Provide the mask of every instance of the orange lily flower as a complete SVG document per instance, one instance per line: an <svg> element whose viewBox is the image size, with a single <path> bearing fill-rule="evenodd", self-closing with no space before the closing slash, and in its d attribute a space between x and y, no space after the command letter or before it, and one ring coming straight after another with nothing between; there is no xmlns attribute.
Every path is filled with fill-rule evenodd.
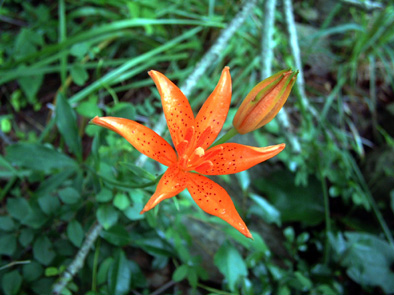
<svg viewBox="0 0 394 295"><path fill-rule="evenodd" d="M132 120L113 117L95 117L91 122L116 132L122 136L140 152L168 167L158 184L155 192L143 209L141 214L151 209L164 200L173 197L187 188L194 200L201 209L208 213L223 219L247 237L253 238L247 227L239 215L230 197L223 187L203 175L218 175L231 174L243 171L276 155L284 149L284 144L258 148L235 143L225 143L210 147L217 137L225 121L231 102L231 79L229 67L225 67L216 87L195 117L187 99L178 87L162 74L153 70L148 73L154 81L160 94L166 120L175 149L164 139L154 131Z"/></svg>

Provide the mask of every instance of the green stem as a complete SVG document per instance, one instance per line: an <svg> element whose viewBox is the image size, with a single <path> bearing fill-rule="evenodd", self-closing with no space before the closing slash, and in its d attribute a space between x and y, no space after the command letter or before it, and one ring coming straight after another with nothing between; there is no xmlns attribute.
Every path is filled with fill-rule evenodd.
<svg viewBox="0 0 394 295"><path fill-rule="evenodd" d="M329 234L331 231L331 227L329 201L329 197L327 191L327 186L326 181L322 172L321 170L321 178L323 194L324 199L325 217L325 221L326 231L325 236L326 234L325 240L324 259L324 263L327 265L329 262L329 255L330 249L329 238Z"/></svg>
<svg viewBox="0 0 394 295"><path fill-rule="evenodd" d="M234 127L232 128L218 140L210 147L212 147L226 142L233 137L239 133L237 131Z"/></svg>

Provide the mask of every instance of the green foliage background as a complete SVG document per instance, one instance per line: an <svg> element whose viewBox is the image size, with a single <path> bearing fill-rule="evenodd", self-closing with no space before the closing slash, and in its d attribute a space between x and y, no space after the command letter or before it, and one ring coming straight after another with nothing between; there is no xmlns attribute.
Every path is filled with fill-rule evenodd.
<svg viewBox="0 0 394 295"><path fill-rule="evenodd" d="M224 222L199 210L186 191L141 216L139 213L153 192L163 167L144 158L118 135L88 123L93 116L109 115L133 119L152 127L160 126L161 107L158 94L147 74L148 69L160 70L179 85L183 83L244 4L238 1L162 1L158 0L10 1L0 1L0 119L1 125L0 190L0 291L7 295L28 294L51 294L54 285L72 262L78 261L77 252L92 235L92 229L99 229L99 234L80 269L61 294L385 294L394 293L394 244L393 240L394 182L393 98L394 10L387 0L369 10L367 1L293 1L306 85L307 106L296 87L285 107L290 119L287 128L277 118L259 131L234 139L257 147L284 142L288 145L280 155L246 172L215 179L227 189L256 240L249 241ZM231 127L231 120L240 101L260 80L262 22L265 16L260 1L195 87L189 100L196 111L214 88L223 66L230 65L233 82L233 102L225 129ZM294 66L283 11L283 2L278 0L275 18L273 72Z"/></svg>

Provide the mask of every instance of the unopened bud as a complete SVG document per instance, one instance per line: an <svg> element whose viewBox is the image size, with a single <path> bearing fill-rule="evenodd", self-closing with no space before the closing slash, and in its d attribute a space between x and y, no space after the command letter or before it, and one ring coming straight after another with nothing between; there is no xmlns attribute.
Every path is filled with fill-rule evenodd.
<svg viewBox="0 0 394 295"><path fill-rule="evenodd" d="M233 120L233 125L238 132L238 133L243 134L253 131L263 126L272 120L283 106L286 101L295 82L298 71L284 70L262 81L253 88L245 98L239 108Z"/></svg>

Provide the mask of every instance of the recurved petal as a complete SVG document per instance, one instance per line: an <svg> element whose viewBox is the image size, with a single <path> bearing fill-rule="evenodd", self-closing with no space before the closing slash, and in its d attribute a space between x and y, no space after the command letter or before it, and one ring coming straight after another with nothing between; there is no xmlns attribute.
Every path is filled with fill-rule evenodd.
<svg viewBox="0 0 394 295"><path fill-rule="evenodd" d="M186 97L177 86L161 73L153 70L148 72L155 83L160 94L164 112L169 130L175 147L177 147L179 143L183 141L187 130L194 125L194 115L190 105Z"/></svg>
<svg viewBox="0 0 394 295"><path fill-rule="evenodd" d="M159 203L164 200L172 197L176 195L182 191L186 188L186 181L187 183L186 173L182 171L176 166L171 166L173 167L169 167L160 180L158 184L155 192L149 200L141 212L141 214L155 207Z"/></svg>
<svg viewBox="0 0 394 295"><path fill-rule="evenodd" d="M142 125L132 120L114 117L96 117L90 121L95 124L109 129L121 135L140 152L153 159L167 166L170 166L177 161L177 157L175 151L168 142L155 132L149 128Z"/></svg>
<svg viewBox="0 0 394 295"><path fill-rule="evenodd" d="M192 197L200 208L207 213L218 217L229 223L229 224L235 228L248 238L253 238L244 222L238 213L230 197L223 187L222 187L213 181L201 175L194 173L188 173L187 176L189 180L187 186L188 189Z"/></svg>
<svg viewBox="0 0 394 295"><path fill-rule="evenodd" d="M283 150L286 144L282 144L265 147L253 147L235 143L224 143L213 148L222 147L222 150L209 159L214 165L211 167L198 167L194 170L202 174L209 175L221 175L237 173L248 169L264 161L273 157ZM207 152L208 155L209 150Z"/></svg>
<svg viewBox="0 0 394 295"><path fill-rule="evenodd" d="M204 103L196 117L195 123L197 140L209 126L211 129L209 134L201 147L205 149L209 147L217 137L219 133L222 128L227 116L229 109L231 101L232 85L229 67L225 67L222 72L220 79L215 89Z"/></svg>

